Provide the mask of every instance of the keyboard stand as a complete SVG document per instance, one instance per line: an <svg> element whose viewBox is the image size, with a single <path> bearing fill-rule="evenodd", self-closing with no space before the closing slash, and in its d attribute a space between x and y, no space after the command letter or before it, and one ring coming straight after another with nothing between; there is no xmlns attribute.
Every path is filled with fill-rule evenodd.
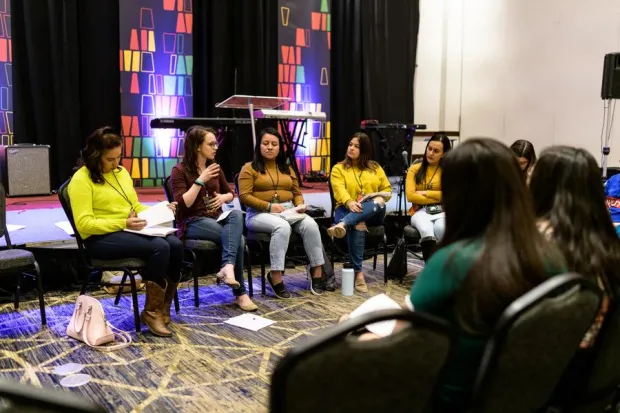
<svg viewBox="0 0 620 413"><path fill-rule="evenodd" d="M286 102L290 101L290 98L286 97L271 97L242 95L233 95L222 102L215 104L216 108L239 109L248 109L250 113L253 142L254 148L256 145L256 131L254 115L254 109L274 109L280 106Z"/></svg>
<svg viewBox="0 0 620 413"><path fill-rule="evenodd" d="M297 177L300 188L312 189L313 187L303 183L302 177L296 159L296 154L298 147L305 148L303 141L305 133L303 133L307 127L307 119L278 119L278 121L286 147L286 155ZM292 129L290 126L292 122Z"/></svg>

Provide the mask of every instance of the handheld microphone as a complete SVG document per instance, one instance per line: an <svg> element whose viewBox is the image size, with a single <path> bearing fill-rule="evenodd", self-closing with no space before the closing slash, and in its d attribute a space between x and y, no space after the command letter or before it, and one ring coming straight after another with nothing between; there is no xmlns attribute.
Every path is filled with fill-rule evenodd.
<svg viewBox="0 0 620 413"><path fill-rule="evenodd" d="M402 153L402 157L404 162L405 167L408 168L409 168L409 156L407 151L403 151Z"/></svg>

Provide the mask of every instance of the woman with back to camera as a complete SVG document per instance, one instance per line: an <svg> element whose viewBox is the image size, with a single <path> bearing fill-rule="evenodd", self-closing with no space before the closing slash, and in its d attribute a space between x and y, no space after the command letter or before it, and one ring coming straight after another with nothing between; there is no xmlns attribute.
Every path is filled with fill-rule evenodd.
<svg viewBox="0 0 620 413"><path fill-rule="evenodd" d="M119 165L122 151L122 140L109 126L93 131L81 153L80 166L71 179L68 188L72 211L76 227L86 246L91 257L101 259L139 258L146 262L146 296L144 309L140 317L152 333L159 336L172 336L165 323L164 314L169 318L170 307L180 276L183 253L182 243L176 236L154 237L123 231L124 229L141 230L147 225L146 221L137 217L137 213L147 210L148 206L141 204L133 187L133 181L126 169ZM170 203L169 207L176 212L176 203ZM165 302L169 302L166 309Z"/></svg>
<svg viewBox="0 0 620 413"><path fill-rule="evenodd" d="M243 272L244 264L243 213L237 209L229 211L226 217L218 221L223 212L222 205L231 203L235 196L227 182L222 170L214 160L218 148L215 129L195 125L186 131L185 136L183 160L171 169L171 185L174 199L179 205L177 220L179 227L179 237L188 239L213 241L221 246L221 269L217 276L220 280L231 287L235 298L235 304L245 311L254 311L258 308L248 296L245 288Z"/></svg>
<svg viewBox="0 0 620 413"><path fill-rule="evenodd" d="M563 146L555 146L543 151L531 176L530 187L536 215L539 220L539 228L544 235L557 246L564 256L568 270L590 278L599 285L605 294L599 314L595 322L582 341L580 351L571 370L577 372L588 363L592 353L592 348L605 317L611 299L617 299L616 293L620 284L620 242L605 203L605 196L601 182L601 173L596 161L586 150ZM578 380L578 376L571 379Z"/></svg>
<svg viewBox="0 0 620 413"><path fill-rule="evenodd" d="M535 149L532 143L526 140L516 140L510 147L510 148L518 159L521 170L525 178L528 179L531 175L535 164L537 160Z"/></svg>
<svg viewBox="0 0 620 413"><path fill-rule="evenodd" d="M441 180L443 157L451 150L451 143L446 134L436 133L428 141L422 162L414 164L408 169L406 180L406 192L407 200L413 203L411 225L419 231L421 237L420 242L422 249L424 262L428 260L435 248L437 243L441 241L445 230L445 215L441 208L442 195Z"/></svg>
<svg viewBox="0 0 620 413"><path fill-rule="evenodd" d="M269 250L270 254L271 270L267 275L267 279L277 298L292 298L282 279L291 230L301 235L310 266L310 291L315 295L321 295L324 290L322 272L322 265L324 264L323 247L318 225L312 218L306 215L301 219L291 223L279 214L294 207L297 212L304 213L306 209L303 197L298 184L297 177L287 162L282 136L275 128L265 128L260 134L255 147L254 160L245 164L240 171L238 181L240 202L247 207L246 226L251 231L267 233L271 236Z"/></svg>
<svg viewBox="0 0 620 413"><path fill-rule="evenodd" d="M328 229L328 233L331 237L340 238L346 237L350 256L355 274L355 289L360 292L367 292L368 290L362 270L363 257L367 227L382 225L385 214L386 203L391 197L392 190L391 185L384 171L379 164L371 160L372 152L372 147L370 139L366 134L358 132L351 137L346 154L345 159L333 167L329 177L335 200L334 225ZM367 195L382 193L373 197Z"/></svg>
<svg viewBox="0 0 620 413"><path fill-rule="evenodd" d="M517 161L507 146L493 139L468 139L447 154L443 161L442 188L444 192L443 203L446 216L446 231L440 248L433 255L417 278L403 305L413 311L424 312L446 320L457 329L458 337L454 354L444 369L437 402L440 406L437 411L454 413L466 411L485 346L504 310L515 300L551 276L565 272L563 257L538 231L531 201ZM485 203L471 202L471 199L486 199ZM364 340L377 337L365 334Z"/></svg>

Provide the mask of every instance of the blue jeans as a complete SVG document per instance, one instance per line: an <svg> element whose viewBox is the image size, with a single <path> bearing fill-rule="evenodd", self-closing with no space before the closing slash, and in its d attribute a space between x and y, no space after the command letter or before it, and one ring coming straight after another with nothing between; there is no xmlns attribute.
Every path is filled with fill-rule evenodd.
<svg viewBox="0 0 620 413"><path fill-rule="evenodd" d="M228 216L219 222L212 218L206 217L195 217L187 220L185 236L187 239L206 240L214 242L220 245L222 250L221 265L222 267L227 264L233 264L235 279L239 282L240 287L232 290L235 296L240 296L246 294L243 271L244 265L244 254L245 244L243 238L243 215L241 211L237 210L232 210Z"/></svg>
<svg viewBox="0 0 620 413"><path fill-rule="evenodd" d="M336 209L333 220L337 223L343 222L347 230L346 237L350 257L355 272L362 272L363 255L365 247L366 232L355 230L355 225L365 221L367 227L378 226L382 225L386 210L385 205L381 207L372 200L368 200L362 203L362 212L358 213L350 212L346 207L341 206Z"/></svg>
<svg viewBox="0 0 620 413"><path fill-rule="evenodd" d="M164 279L167 278L176 283L180 279L183 254L183 244L174 234L166 237L151 237L123 231L101 235L92 235L84 241L90 256L97 259L116 259L137 258L145 261L146 265L144 279L155 282L160 285L165 285Z"/></svg>

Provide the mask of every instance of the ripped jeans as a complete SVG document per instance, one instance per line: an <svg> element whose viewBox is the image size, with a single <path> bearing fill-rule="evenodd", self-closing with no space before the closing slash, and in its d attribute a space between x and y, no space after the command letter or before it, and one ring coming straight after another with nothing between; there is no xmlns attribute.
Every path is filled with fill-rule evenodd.
<svg viewBox="0 0 620 413"><path fill-rule="evenodd" d="M354 229L356 225L362 222L366 223L367 227L378 226L382 225L385 216L386 206L380 206L370 199L362 203L362 213L350 212L346 207L341 206L336 209L334 216L335 223L344 223L347 230L346 237L349 251L349 255L355 272L362 272L363 255L365 247L366 232Z"/></svg>

